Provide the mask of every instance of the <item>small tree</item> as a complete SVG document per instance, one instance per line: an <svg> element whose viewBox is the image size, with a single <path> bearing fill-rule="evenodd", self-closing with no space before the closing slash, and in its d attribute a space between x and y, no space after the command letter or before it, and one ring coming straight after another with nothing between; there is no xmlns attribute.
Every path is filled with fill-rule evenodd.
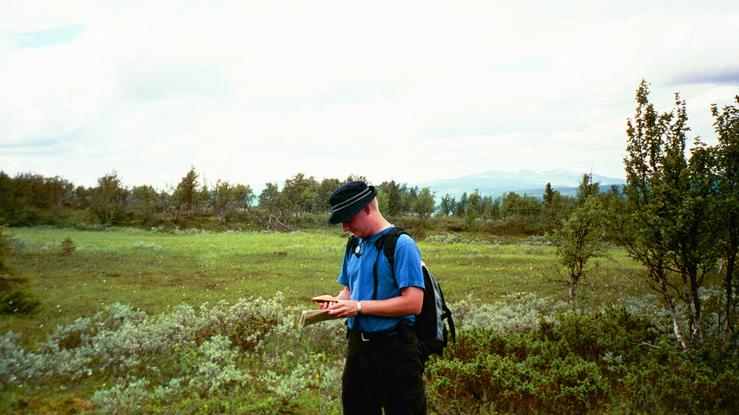
<svg viewBox="0 0 739 415"><path fill-rule="evenodd" d="M551 239L557 249L557 253L560 263L565 267L568 278L567 282L569 291L569 303L574 304L576 297L576 291L578 283L588 271L587 265L590 259L603 255L603 248L602 244L604 236L606 212L601 203L595 196L587 197L582 205L573 212L569 218L563 221L561 229Z"/></svg>
<svg viewBox="0 0 739 415"><path fill-rule="evenodd" d="M247 212L252 205L255 199L255 195L252 189L249 185L237 184L233 189L234 197L239 205L243 210L243 212Z"/></svg>
<svg viewBox="0 0 739 415"><path fill-rule="evenodd" d="M668 264L669 249L665 236L661 230L666 226L668 205L662 193L667 187L662 183L665 153L665 130L669 127L671 119L668 114L660 115L648 100L649 90L647 82L643 80L639 85L636 95L637 106L634 117L627 121L627 154L624 160L627 183L624 189L627 196L626 210L623 222L622 241L631 257L645 265L651 288L660 294L672 318L674 333L679 344L686 350L687 344L682 333L677 312L676 300L678 289L669 279Z"/></svg>
<svg viewBox="0 0 739 415"><path fill-rule="evenodd" d="M128 191L121 185L121 181L116 172L113 172L98 179L98 186L92 189L92 195L91 204L93 212L98 219L103 224L115 224L120 220L126 204Z"/></svg>
<svg viewBox="0 0 739 415"><path fill-rule="evenodd" d="M388 216L396 216L402 214L403 204L403 200L402 193L400 187L393 181L389 181L391 182L387 183L386 190L387 206L385 214Z"/></svg>
<svg viewBox="0 0 739 415"><path fill-rule="evenodd" d="M282 222L285 210L282 204L284 198L281 197L281 193L276 183L267 183L259 196L259 207L265 211L267 215L267 219L266 223L258 215L257 218L266 227L270 229L293 230L289 226Z"/></svg>
<svg viewBox="0 0 739 415"><path fill-rule="evenodd" d="M589 196L593 196L599 193L599 182L593 182L592 174L583 174L580 181L578 185L577 194L578 203L583 203Z"/></svg>
<svg viewBox="0 0 739 415"><path fill-rule="evenodd" d="M547 182L544 192L543 197L543 201L546 208L550 208L554 202L555 192L552 187L550 182Z"/></svg>
<svg viewBox="0 0 739 415"><path fill-rule="evenodd" d="M209 195L209 201L214 211L218 217L219 221L222 226L226 226L226 217L232 206L235 199L234 188L226 181L218 180Z"/></svg>
<svg viewBox="0 0 739 415"><path fill-rule="evenodd" d="M149 185L141 185L132 188L129 196L128 207L135 217L139 218L144 224L150 224L156 216L159 205L159 195L153 187Z"/></svg>
<svg viewBox="0 0 739 415"><path fill-rule="evenodd" d="M188 172L181 180L174 193L174 198L182 208L183 206L189 216L193 216L199 197L198 192L199 181L198 180L199 176L196 172L193 165Z"/></svg>
<svg viewBox="0 0 739 415"><path fill-rule="evenodd" d="M715 120L714 125L718 140L715 150L717 188L717 209L719 220L719 251L725 265L724 283L725 297L725 312L723 329L724 343L726 344L734 328L734 311L737 305L734 286L737 281L734 277L736 273L736 260L739 249L739 95L735 97L736 106L725 106L720 113L716 105L712 105L711 110Z"/></svg>
<svg viewBox="0 0 739 415"><path fill-rule="evenodd" d="M333 178L324 178L320 183L317 190L316 195L316 199L315 208L316 212L320 213L324 213L330 210L330 205L329 200L330 196L341 184L340 180ZM384 196L381 191L378 197Z"/></svg>
<svg viewBox="0 0 739 415"><path fill-rule="evenodd" d="M273 215L279 215L279 208L278 203L280 192L277 183L266 183L265 187L262 191L259 196L259 207L263 209L267 210L268 214Z"/></svg>
<svg viewBox="0 0 739 415"><path fill-rule="evenodd" d="M468 196L466 192L464 192L460 197L456 204L455 203L454 211L454 215L459 217L463 217L466 213L468 202Z"/></svg>
<svg viewBox="0 0 739 415"><path fill-rule="evenodd" d="M487 195L482 197L482 217L488 219L497 217L499 212L498 211L499 206L495 202L492 196Z"/></svg>
<svg viewBox="0 0 739 415"><path fill-rule="evenodd" d="M434 194L428 188L422 188L417 198L414 207L414 211L418 214L420 221L419 228L419 235L422 236L424 235L426 223L429 217L433 212L435 208Z"/></svg>
<svg viewBox="0 0 739 415"><path fill-rule="evenodd" d="M60 250L59 254L62 256L68 256L72 255L75 251L76 250L76 246L72 239L70 237L66 237L61 243L60 246Z"/></svg>
<svg viewBox="0 0 739 415"><path fill-rule="evenodd" d="M301 218L305 213L313 211L319 184L313 176L307 177L302 173L299 173L285 181L279 196L279 203L282 208L291 213L294 218Z"/></svg>
<svg viewBox="0 0 739 415"><path fill-rule="evenodd" d="M542 198L541 221L547 229L555 229L566 215L565 209L563 208L561 195L559 191L554 190L549 182L545 185L545 190Z"/></svg>
<svg viewBox="0 0 739 415"><path fill-rule="evenodd" d="M468 227L471 226L474 221L482 216L483 207L482 204L482 198L479 192L476 188L475 191L471 193L467 196L466 201L465 222Z"/></svg>
<svg viewBox="0 0 739 415"><path fill-rule="evenodd" d="M648 99L649 90L646 82L642 81L637 91L637 109L634 118L627 121L628 145L625 161L627 177L626 196L625 237L623 241L630 255L647 267L652 288L661 294L673 320L673 328L678 342L687 349L689 345L700 345L703 340L703 319L700 293L705 275L715 264L717 237L715 185L713 152L697 139L689 161L685 157L685 143L688 129L685 102L675 93L675 109L670 113L658 114ZM690 329L688 341L682 335L675 304L678 300L683 303Z"/></svg>
<svg viewBox="0 0 739 415"><path fill-rule="evenodd" d="M448 216L453 213L455 208L456 202L455 198L449 194L445 194L441 199L439 212L438 214L442 216Z"/></svg>

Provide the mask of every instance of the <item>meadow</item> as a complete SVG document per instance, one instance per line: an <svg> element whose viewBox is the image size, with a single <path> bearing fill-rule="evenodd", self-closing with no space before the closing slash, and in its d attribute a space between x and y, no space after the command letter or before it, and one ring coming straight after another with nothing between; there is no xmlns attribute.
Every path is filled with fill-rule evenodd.
<svg viewBox="0 0 739 415"><path fill-rule="evenodd" d="M0 411L8 413L258 413L340 414L340 381L344 343L343 326L339 320L299 329L299 310L313 307L309 297L340 290L336 279L346 239L335 227L288 233L175 231L169 232L125 228L90 231L36 227L9 229L14 252L7 260L11 278L41 301L33 313L0 316ZM649 295L641 266L630 260L620 247L608 247L606 256L597 259L579 289L577 307L566 304L567 292L552 247L539 237L495 237L490 235L438 234L419 242L424 259L441 282L458 324L459 341L441 359L433 358L426 369L430 413L451 414L518 412L672 412L676 406L692 413L736 407L732 392L739 383L732 361L714 367L682 359L670 338L670 329L655 297ZM63 242L68 237L76 247L63 255Z"/></svg>
<svg viewBox="0 0 739 415"><path fill-rule="evenodd" d="M26 279L30 291L42 299L40 310L33 314L7 317L0 320L0 333L12 329L32 338L45 335L57 325L100 310L106 305L118 302L155 314L183 302L196 306L221 300L233 302L242 297L271 297L282 291L288 304L310 306L309 298L318 294L339 292L337 277L347 237L335 229L287 233L265 232L207 232L189 231L165 233L129 228L101 231L84 231L49 228L15 228L9 233L15 240L16 254L7 261L16 278ZM497 239L479 239L452 234L433 236L419 243L425 262L443 284L449 302L469 297L486 302L520 291L539 295L565 301L567 293L554 258L554 249L539 238ZM585 278L580 294L584 306L615 302L647 291L640 266L629 259L621 248L608 249L608 256L595 261L592 274ZM60 255L62 241L69 237L77 247L72 255Z"/></svg>

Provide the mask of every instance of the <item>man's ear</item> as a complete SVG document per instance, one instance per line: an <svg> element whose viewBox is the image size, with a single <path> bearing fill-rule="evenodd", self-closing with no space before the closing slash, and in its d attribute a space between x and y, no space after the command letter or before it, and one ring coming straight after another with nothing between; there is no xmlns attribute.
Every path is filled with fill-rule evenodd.
<svg viewBox="0 0 739 415"><path fill-rule="evenodd" d="M371 209L369 204L365 206L362 211L366 214L369 215L371 213Z"/></svg>

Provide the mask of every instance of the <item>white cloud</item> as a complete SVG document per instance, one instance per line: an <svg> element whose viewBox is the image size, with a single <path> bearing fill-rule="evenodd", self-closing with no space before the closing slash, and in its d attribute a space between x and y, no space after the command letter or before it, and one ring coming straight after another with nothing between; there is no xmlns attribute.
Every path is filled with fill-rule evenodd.
<svg viewBox="0 0 739 415"><path fill-rule="evenodd" d="M632 115L634 90L642 77L652 82L653 100L661 111L670 110L676 89L687 100L691 126L697 135L712 137L709 103L728 103L737 90L736 85L673 85L683 74L715 71L739 63L738 7L730 2L684 3L571 1L549 5L533 2L501 3L379 2L358 6L343 2L130 2L111 4L94 1L13 2L0 19L0 165L8 172L30 171L63 176L88 186L104 173L116 169L128 184L173 184L193 165L211 181L220 178L254 184L282 180L298 172L320 177L342 177L354 172L376 180L418 181L476 173L492 169L575 169L622 176L625 119ZM18 48L14 35L84 24L84 31L71 42L34 48Z"/></svg>

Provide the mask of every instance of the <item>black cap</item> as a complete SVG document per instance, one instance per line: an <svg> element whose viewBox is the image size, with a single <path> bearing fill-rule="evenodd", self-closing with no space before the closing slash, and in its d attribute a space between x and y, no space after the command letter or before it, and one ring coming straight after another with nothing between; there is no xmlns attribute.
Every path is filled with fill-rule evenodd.
<svg viewBox="0 0 739 415"><path fill-rule="evenodd" d="M341 186L334 191L329 199L331 207L331 215L327 222L333 224L338 224L347 221L368 204L371 200L375 198L377 192L374 186L368 186L364 181L352 181Z"/></svg>

